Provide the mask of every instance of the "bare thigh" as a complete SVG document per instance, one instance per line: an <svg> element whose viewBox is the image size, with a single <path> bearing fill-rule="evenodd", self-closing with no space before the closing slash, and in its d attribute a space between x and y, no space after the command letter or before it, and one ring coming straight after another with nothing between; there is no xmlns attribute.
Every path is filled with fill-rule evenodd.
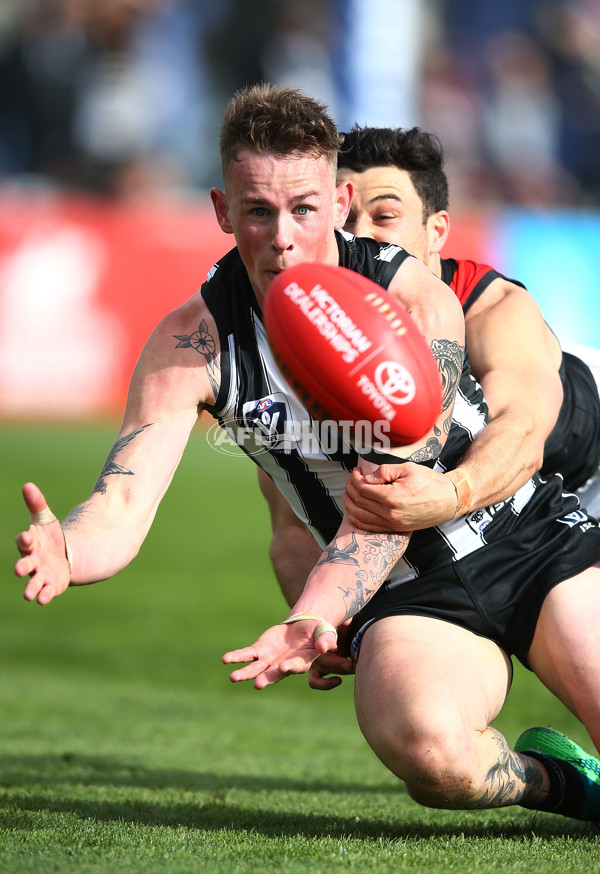
<svg viewBox="0 0 600 874"><path fill-rule="evenodd" d="M545 598L538 620L534 637L528 655L529 665L542 681L585 725L596 747L600 750L600 566L596 566L554 587Z"/></svg>
<svg viewBox="0 0 600 874"><path fill-rule="evenodd" d="M451 623L422 616L393 616L377 621L365 633L357 666L355 689L357 717L362 731L371 747L387 767L403 780L421 779L426 772L446 767L459 773L467 761L474 773L484 769L491 753L482 740L483 734L502 708L510 685L511 671L510 660L495 643Z"/></svg>

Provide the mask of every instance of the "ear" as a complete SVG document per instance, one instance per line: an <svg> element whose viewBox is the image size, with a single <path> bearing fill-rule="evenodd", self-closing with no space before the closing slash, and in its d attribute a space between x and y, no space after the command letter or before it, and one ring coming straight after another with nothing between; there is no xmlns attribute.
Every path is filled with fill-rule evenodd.
<svg viewBox="0 0 600 874"><path fill-rule="evenodd" d="M210 194L218 224L223 232L229 234L233 234L234 232L229 219L229 212L226 194L222 190L215 188L211 188Z"/></svg>
<svg viewBox="0 0 600 874"><path fill-rule="evenodd" d="M341 229L345 225L352 201L353 193L353 184L349 181L343 181L336 187L336 196L334 204L334 225L336 230Z"/></svg>
<svg viewBox="0 0 600 874"><path fill-rule="evenodd" d="M447 211L441 210L429 216L427 220L427 227L429 243L429 249L431 253L439 254L447 240L450 229L450 218Z"/></svg>

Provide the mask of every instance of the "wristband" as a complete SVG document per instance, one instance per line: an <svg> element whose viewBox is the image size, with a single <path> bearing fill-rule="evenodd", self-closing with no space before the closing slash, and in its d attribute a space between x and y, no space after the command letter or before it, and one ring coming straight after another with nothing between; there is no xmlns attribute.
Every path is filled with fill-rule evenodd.
<svg viewBox="0 0 600 874"><path fill-rule="evenodd" d="M446 473L452 483L456 494L456 506L453 518L466 513L470 510L473 499L473 492L472 485L467 472L464 468L459 467Z"/></svg>
<svg viewBox="0 0 600 874"><path fill-rule="evenodd" d="M284 620L282 624L293 624L293 623L305 620L317 620L317 624L315 627L313 634L313 639L315 640L324 633L329 632L335 634L337 641L337 629L329 622L318 615L308 612L302 612L293 614L285 620Z"/></svg>

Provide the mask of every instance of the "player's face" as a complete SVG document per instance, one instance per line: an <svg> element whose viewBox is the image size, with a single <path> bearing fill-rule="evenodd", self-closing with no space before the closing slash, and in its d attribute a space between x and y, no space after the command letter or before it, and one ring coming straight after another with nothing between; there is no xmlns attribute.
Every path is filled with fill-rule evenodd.
<svg viewBox="0 0 600 874"><path fill-rule="evenodd" d="M288 267L304 262L338 264L339 257L333 229L343 227L351 196L351 189L346 183L337 188L332 168L324 157L301 155L284 157L241 150L232 164L226 186L226 192L211 192L220 225L225 231L233 234L259 303L265 295L274 276Z"/></svg>
<svg viewBox="0 0 600 874"><path fill-rule="evenodd" d="M372 238L379 241L398 244L430 266L431 245L432 241L430 223L424 221L422 203L407 172L397 167L371 167L360 173L343 168L338 171L338 182L351 181L354 191L351 206L344 229L358 236Z"/></svg>

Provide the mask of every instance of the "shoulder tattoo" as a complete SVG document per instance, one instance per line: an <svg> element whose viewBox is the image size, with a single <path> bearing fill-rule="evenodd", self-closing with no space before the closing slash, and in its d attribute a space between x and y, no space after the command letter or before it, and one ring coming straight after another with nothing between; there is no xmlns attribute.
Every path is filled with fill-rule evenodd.
<svg viewBox="0 0 600 874"><path fill-rule="evenodd" d="M219 358L217 354L217 346L214 337L209 333L207 321L203 319L200 323L197 330L191 334L187 335L172 335L178 342L175 347L176 349L191 348L195 349L199 354L203 356L206 362L206 370L211 387L216 398L220 386L220 382L218 377L220 370L220 365Z"/></svg>

